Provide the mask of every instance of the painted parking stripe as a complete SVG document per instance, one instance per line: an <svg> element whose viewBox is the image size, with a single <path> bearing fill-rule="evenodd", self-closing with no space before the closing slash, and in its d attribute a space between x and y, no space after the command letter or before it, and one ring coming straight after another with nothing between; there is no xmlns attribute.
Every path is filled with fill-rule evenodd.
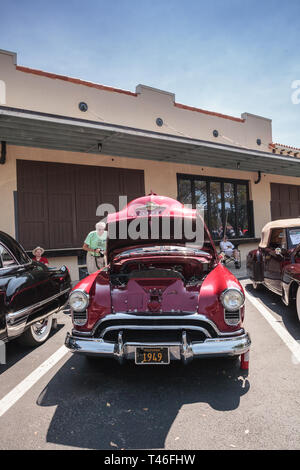
<svg viewBox="0 0 300 470"><path fill-rule="evenodd" d="M52 355L45 361L36 369L15 387L3 398L0 401L0 418L7 411L42 377L55 365L70 351L63 345Z"/></svg>
<svg viewBox="0 0 300 470"><path fill-rule="evenodd" d="M292 353L293 357L293 362L299 365L300 361L300 345L287 331L274 317L264 305L256 298L252 296L252 295L245 291L245 296L263 316L283 341Z"/></svg>

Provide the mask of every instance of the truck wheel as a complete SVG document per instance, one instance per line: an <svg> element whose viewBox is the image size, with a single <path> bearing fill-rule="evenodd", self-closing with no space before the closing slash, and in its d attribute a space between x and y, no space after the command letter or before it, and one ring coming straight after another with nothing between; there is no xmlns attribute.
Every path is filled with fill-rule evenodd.
<svg viewBox="0 0 300 470"><path fill-rule="evenodd" d="M51 330L53 321L53 317L49 316L43 320L35 323L30 326L19 339L21 343L27 346L37 346L44 343L50 335Z"/></svg>

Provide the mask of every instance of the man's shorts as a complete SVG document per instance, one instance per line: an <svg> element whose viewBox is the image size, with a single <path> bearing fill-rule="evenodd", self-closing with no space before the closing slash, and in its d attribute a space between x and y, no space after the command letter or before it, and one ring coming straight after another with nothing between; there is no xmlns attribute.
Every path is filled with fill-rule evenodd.
<svg viewBox="0 0 300 470"><path fill-rule="evenodd" d="M233 256L233 249L229 249L225 250L225 255L229 257Z"/></svg>

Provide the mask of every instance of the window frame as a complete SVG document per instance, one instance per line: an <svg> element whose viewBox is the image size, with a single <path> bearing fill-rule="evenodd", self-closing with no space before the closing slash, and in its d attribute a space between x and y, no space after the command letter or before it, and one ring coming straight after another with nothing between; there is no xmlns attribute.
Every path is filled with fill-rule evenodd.
<svg viewBox="0 0 300 470"><path fill-rule="evenodd" d="M245 237L239 237L237 236L230 239L241 239L241 240L254 237L254 226L253 213L250 207L251 202L250 197L249 182L248 180L240 179L217 177L202 175L194 175L182 173L177 173L177 200L179 200L179 186L181 180L189 180L191 184L192 207L195 208L196 206L195 181L206 181L207 209L208 214L207 219L207 226L210 233L211 233L211 228L210 217L211 211L210 188L209 182L220 183L221 193L221 214L223 226L224 226L225 214L224 184L229 183L233 184L234 193L235 213L234 217L235 219L235 224L234 229L237 234L237 185L244 185L246 188L246 200L248 228L248 235ZM214 241L220 241L220 239L214 239Z"/></svg>
<svg viewBox="0 0 300 470"><path fill-rule="evenodd" d="M288 239L287 234L287 229L285 228L275 227L271 229L270 232L268 243L268 248L272 250L276 249L277 248L287 248ZM285 240L285 247L282 246L282 241L281 239L279 244L279 241L277 244L281 246L277 247L271 246L271 243L275 244L273 240L272 242L272 238L275 232L282 233L285 235L281 238ZM277 241L279 238L278 236Z"/></svg>
<svg viewBox="0 0 300 470"><path fill-rule="evenodd" d="M0 242L0 246L6 250L8 254L12 257L15 262L16 263L8 266L4 266L3 261L2 253L0 250L0 269L5 270L17 267L21 266L20 265L16 258L3 242Z"/></svg>

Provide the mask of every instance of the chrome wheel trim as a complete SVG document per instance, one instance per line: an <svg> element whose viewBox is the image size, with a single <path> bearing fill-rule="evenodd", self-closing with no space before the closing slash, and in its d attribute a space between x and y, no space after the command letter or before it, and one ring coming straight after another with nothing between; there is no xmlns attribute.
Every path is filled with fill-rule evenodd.
<svg viewBox="0 0 300 470"><path fill-rule="evenodd" d="M40 321L39 321L35 323L30 327L32 336L36 342L43 342L48 336L51 330L52 324L52 316Z"/></svg>

